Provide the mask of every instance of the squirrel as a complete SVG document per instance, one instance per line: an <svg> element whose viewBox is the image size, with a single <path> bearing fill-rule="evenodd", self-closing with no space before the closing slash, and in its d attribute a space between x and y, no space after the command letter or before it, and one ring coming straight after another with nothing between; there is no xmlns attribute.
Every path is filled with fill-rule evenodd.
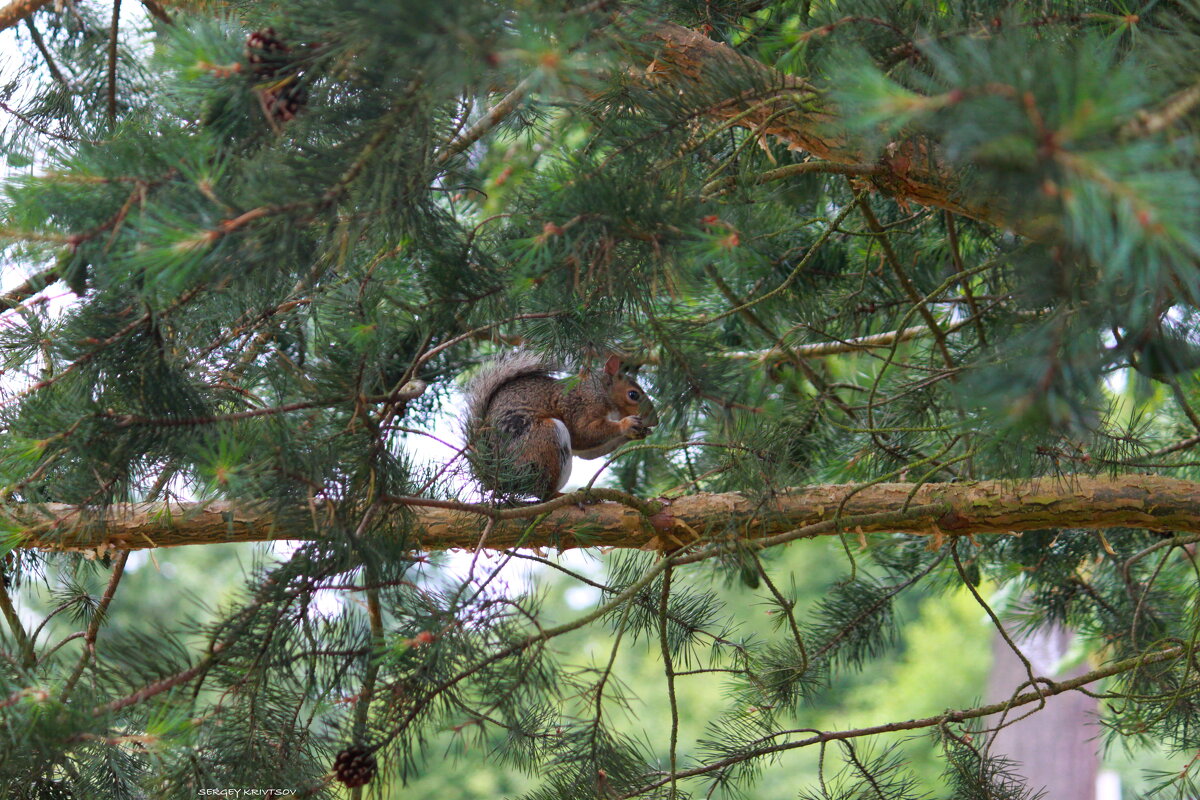
<svg viewBox="0 0 1200 800"><path fill-rule="evenodd" d="M619 357L609 356L601 373L585 369L574 388L565 391L562 383L553 377L554 367L537 354L519 351L492 361L471 380L466 390L468 405L465 428L472 469L485 488L506 495L533 495L544 501L557 495L570 476L572 455L591 460L609 454L622 443L647 436L658 419L652 402L635 380L621 371Z"/></svg>

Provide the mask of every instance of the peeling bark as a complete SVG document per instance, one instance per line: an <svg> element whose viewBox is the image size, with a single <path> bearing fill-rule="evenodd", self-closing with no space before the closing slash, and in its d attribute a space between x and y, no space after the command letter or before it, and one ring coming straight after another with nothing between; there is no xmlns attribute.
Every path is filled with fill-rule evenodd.
<svg viewBox="0 0 1200 800"><path fill-rule="evenodd" d="M1020 482L989 481L915 486L911 484L878 484L855 492L855 486L828 485L793 489L772 498L760 499L740 493L698 494L679 498L652 517L616 502L558 508L532 526L538 512L513 518L524 510L507 509L485 541L485 548L548 547L673 548L696 540L765 539L772 545L795 538L838 533L838 518L848 533L900 532L938 537L1006 533L1045 528L1104 528L1121 526L1187 533L1200 532L1200 483L1148 475L1126 475L1111 479L1084 477L1049 478ZM55 504L3 506L8 527L19 547L58 550L138 549L196 544L318 538L328 529L332 508L279 513L221 502L120 504L101 511ZM476 547L486 518L479 511L449 508L412 508L410 532L414 550L425 551Z"/></svg>

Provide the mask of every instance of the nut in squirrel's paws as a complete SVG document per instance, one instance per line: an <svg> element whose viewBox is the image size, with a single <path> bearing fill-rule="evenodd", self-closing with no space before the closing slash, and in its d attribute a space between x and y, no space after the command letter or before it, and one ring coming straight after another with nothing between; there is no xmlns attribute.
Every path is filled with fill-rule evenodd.
<svg viewBox="0 0 1200 800"><path fill-rule="evenodd" d="M640 439L644 438L650 434L652 430L650 426L644 423L642 417L637 415L632 415L623 418L620 423L622 429L622 433L629 439Z"/></svg>

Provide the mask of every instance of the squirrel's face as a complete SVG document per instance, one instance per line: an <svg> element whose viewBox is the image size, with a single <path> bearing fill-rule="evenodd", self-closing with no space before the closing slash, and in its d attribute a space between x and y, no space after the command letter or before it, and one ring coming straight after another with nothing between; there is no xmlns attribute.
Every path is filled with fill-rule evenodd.
<svg viewBox="0 0 1200 800"><path fill-rule="evenodd" d="M619 417L632 416L640 416L645 425L650 426L657 424L658 420L653 402L640 386L631 379L624 375L618 375L613 377L609 395L612 402L617 408L619 412Z"/></svg>
<svg viewBox="0 0 1200 800"><path fill-rule="evenodd" d="M654 426L658 421L654 405L643 389L627 375L621 371L619 358L614 355L608 358L604 370L604 380L608 390L610 401L618 409L617 420L629 416L639 416L645 426Z"/></svg>

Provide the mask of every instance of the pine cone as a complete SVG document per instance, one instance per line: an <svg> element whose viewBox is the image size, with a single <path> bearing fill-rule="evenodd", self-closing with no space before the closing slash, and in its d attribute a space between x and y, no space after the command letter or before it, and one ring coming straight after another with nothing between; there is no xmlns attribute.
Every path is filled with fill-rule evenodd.
<svg viewBox="0 0 1200 800"><path fill-rule="evenodd" d="M261 79L273 77L287 61L287 55L291 50L284 42L276 37L273 28L268 27L251 33L247 39L245 47L245 54L254 75Z"/></svg>
<svg viewBox="0 0 1200 800"><path fill-rule="evenodd" d="M334 771L338 780L350 789L362 786L370 782L376 773L376 761L370 750L360 745L354 745L346 748L337 754L334 764Z"/></svg>
<svg viewBox="0 0 1200 800"><path fill-rule="evenodd" d="M306 104L308 97L308 93L306 89L297 85L294 79L280 86L264 92L264 101L268 112L275 121L283 123L291 121Z"/></svg>

